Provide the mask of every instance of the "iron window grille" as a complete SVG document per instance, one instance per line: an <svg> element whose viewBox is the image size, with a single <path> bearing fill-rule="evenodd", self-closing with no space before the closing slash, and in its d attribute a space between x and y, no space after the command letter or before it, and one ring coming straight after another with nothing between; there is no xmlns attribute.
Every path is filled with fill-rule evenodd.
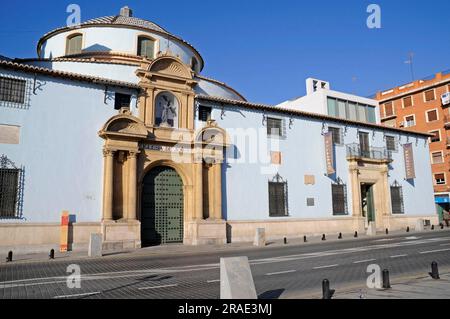
<svg viewBox="0 0 450 319"><path fill-rule="evenodd" d="M328 130L332 135L333 142L335 145L342 146L344 141L344 136L343 131L341 128L333 127L329 127Z"/></svg>
<svg viewBox="0 0 450 319"><path fill-rule="evenodd" d="M23 189L24 181L24 168L17 168L13 162L8 159L4 154L0 158L0 219L18 219L22 218Z"/></svg>
<svg viewBox="0 0 450 319"><path fill-rule="evenodd" d="M347 191L347 185L343 183L343 181L339 178L338 178L336 183L332 183L332 201L333 215L337 216L341 216L348 215Z"/></svg>
<svg viewBox="0 0 450 319"><path fill-rule="evenodd" d="M10 77L0 76L0 106L15 108L26 109L29 107L30 103L32 87L29 81L25 79L16 77Z"/></svg>
<svg viewBox="0 0 450 319"><path fill-rule="evenodd" d="M286 138L286 123L283 119L267 117L265 120L266 125L267 129L267 135L270 137Z"/></svg>
<svg viewBox="0 0 450 319"><path fill-rule="evenodd" d="M284 181L282 177L278 174L268 183L269 189L269 217L289 217L288 204L288 185L287 181Z"/></svg>
<svg viewBox="0 0 450 319"><path fill-rule="evenodd" d="M385 136L386 146L388 152L397 152L398 150L398 146L397 139L393 136Z"/></svg>
<svg viewBox="0 0 450 319"><path fill-rule="evenodd" d="M199 121L204 122L206 122L211 119L212 108L210 107L203 106L199 106L199 111L198 113Z"/></svg>
<svg viewBox="0 0 450 319"><path fill-rule="evenodd" d="M395 181L393 185L392 184L390 188L391 192L391 198L392 214L404 214L404 213L403 190L401 185L396 181Z"/></svg>
<svg viewBox="0 0 450 319"><path fill-rule="evenodd" d="M123 108L130 108L131 100L131 95L127 94L117 93L115 93L115 106L114 106L116 110L119 110Z"/></svg>

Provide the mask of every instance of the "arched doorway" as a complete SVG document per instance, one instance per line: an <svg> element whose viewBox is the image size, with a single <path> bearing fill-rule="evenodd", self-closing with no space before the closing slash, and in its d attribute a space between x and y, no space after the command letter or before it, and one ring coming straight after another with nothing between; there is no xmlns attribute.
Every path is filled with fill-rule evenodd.
<svg viewBox="0 0 450 319"><path fill-rule="evenodd" d="M147 173L143 181L142 196L141 233L142 247L173 243L183 243L184 231L184 205L183 182L180 176L173 168L162 166L153 169Z"/></svg>

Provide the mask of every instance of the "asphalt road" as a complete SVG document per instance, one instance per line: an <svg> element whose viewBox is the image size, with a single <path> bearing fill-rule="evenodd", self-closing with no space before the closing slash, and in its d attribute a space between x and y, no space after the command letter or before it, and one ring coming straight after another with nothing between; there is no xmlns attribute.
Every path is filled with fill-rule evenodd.
<svg viewBox="0 0 450 319"><path fill-rule="evenodd" d="M98 259L78 259L12 263L0 265L0 299L23 299L72 298L89 299L108 298L183 299L200 299L219 298L220 288L219 261L221 257L248 256L258 294L262 299L279 298L294 298L304 296L311 292L320 294L322 280L326 278L330 280L332 287L337 289L336 295L346 287L364 285L368 276L367 266L373 263L390 270L392 281L407 275L420 273L427 274L432 261L437 261L441 269L450 267L450 232L442 231L369 238L276 247L272 247L173 255L160 255L146 254L144 250L136 253L109 256ZM69 289L67 285L67 266L79 265L81 272L81 288Z"/></svg>

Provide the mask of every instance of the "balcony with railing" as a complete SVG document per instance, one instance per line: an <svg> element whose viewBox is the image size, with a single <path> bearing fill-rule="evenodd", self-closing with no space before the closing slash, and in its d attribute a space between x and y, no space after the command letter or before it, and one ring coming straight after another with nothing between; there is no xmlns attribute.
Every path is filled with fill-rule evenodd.
<svg viewBox="0 0 450 319"><path fill-rule="evenodd" d="M370 147L367 149L362 149L359 143L352 144L346 145L347 149L347 159L366 160L373 161L388 162L392 162L392 153L385 147Z"/></svg>

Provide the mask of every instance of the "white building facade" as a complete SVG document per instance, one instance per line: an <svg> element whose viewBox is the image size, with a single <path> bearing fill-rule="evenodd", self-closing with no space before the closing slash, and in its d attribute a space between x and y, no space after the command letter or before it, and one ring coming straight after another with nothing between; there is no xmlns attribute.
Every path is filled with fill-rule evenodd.
<svg viewBox="0 0 450 319"><path fill-rule="evenodd" d="M133 248L170 243L203 244L251 241L257 228L265 228L269 238L300 237L306 235L363 232L372 221L378 230L414 227L419 219L436 223L427 134L380 126L376 101L330 90L329 83L308 78L308 93L305 97L276 106L250 103L237 91L223 83L200 75L205 62L193 46L153 23L133 17L129 9L123 8L120 15L90 20L78 27L57 29L43 36L38 45L38 59L0 60L0 250L40 251L61 245L61 217L64 212L70 216L68 243L69 249L85 249L91 233L102 233L106 248Z"/></svg>

